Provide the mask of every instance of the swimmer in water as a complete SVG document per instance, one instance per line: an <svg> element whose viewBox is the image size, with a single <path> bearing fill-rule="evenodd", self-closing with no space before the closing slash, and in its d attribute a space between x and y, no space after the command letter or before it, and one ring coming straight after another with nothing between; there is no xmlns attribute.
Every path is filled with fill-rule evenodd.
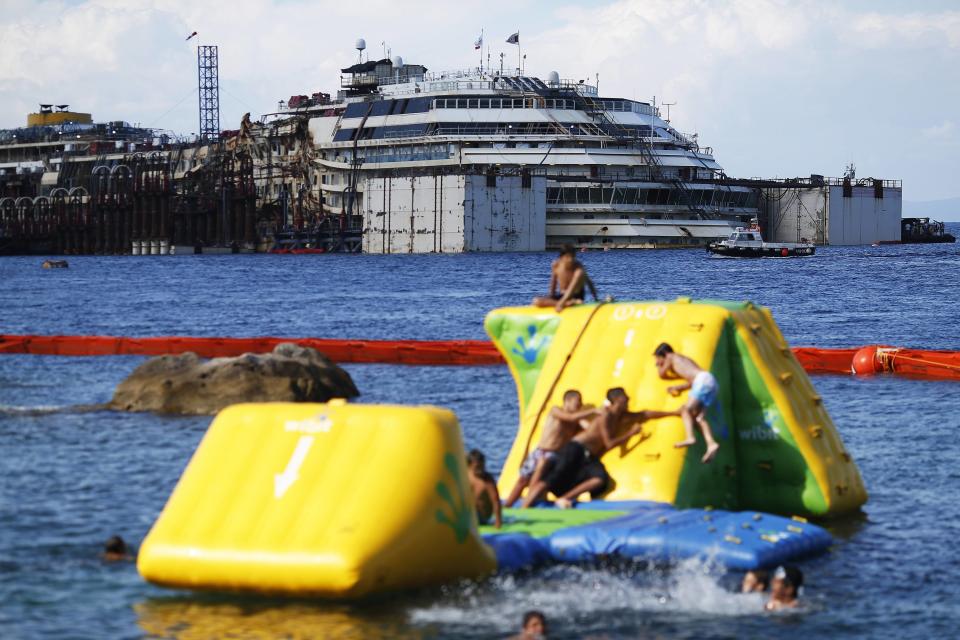
<svg viewBox="0 0 960 640"><path fill-rule="evenodd" d="M689 388L690 393L687 403L681 408L681 415L685 428L685 439L675 444L678 448L692 446L696 441L694 431L695 424L699 426L706 444L706 451L701 460L704 463L711 462L719 448L706 417L706 409L716 402L718 387L716 379L713 374L700 368L691 358L674 352L673 348L667 343L661 343L656 349L654 353L658 373L661 379L685 379L685 383L669 387L668 392L675 397Z"/></svg>
<svg viewBox="0 0 960 640"><path fill-rule="evenodd" d="M803 574L797 567L790 565L778 567L773 574L771 582L771 596L764 608L769 611L775 611L799 607L799 596L801 592L803 583Z"/></svg>
<svg viewBox="0 0 960 640"><path fill-rule="evenodd" d="M520 498L522 490L539 482L546 466L566 444L588 424L590 419L599 414L600 410L595 408L583 409L582 397L579 391L571 389L564 393L562 407L552 407L543 428L543 432L537 445L526 458L520 468L519 476L505 503L508 508Z"/></svg>
<svg viewBox="0 0 960 640"><path fill-rule="evenodd" d="M766 591L769 585L769 575L767 571L758 569L749 571L744 575L741 585L741 593L761 593Z"/></svg>
<svg viewBox="0 0 960 640"><path fill-rule="evenodd" d="M470 483L474 496L479 524L488 524L492 516L494 519L494 527L500 529L502 524L502 508L497 487L493 477L485 470L485 457L483 453L476 449L470 451L467 457L468 474Z"/></svg>
<svg viewBox="0 0 960 640"><path fill-rule="evenodd" d="M133 557L127 544L119 535L113 535L104 543L104 549L101 555L102 560L110 562L125 561L133 560Z"/></svg>
<svg viewBox="0 0 960 640"><path fill-rule="evenodd" d="M512 638L512 640L545 640L547 636L547 622L543 613L537 610L531 610L524 613L521 632Z"/></svg>

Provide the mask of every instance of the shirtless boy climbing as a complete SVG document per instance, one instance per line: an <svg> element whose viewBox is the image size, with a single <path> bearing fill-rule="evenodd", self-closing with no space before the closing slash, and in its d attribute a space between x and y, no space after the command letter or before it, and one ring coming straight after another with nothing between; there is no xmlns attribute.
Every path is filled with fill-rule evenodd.
<svg viewBox="0 0 960 640"><path fill-rule="evenodd" d="M607 391L607 404L590 423L588 427L578 433L557 454L555 458L547 463L542 480L532 483L522 506L527 508L539 501L548 490L558 497L556 505L562 508L569 508L580 495L588 492L595 498L605 492L609 486L610 478L600 459L608 451L622 444L641 431L643 421L677 415L677 411L669 412L647 411L627 412L629 398L623 388L617 387ZM631 422L637 423L621 436L614 436L621 426Z"/></svg>
<svg viewBox="0 0 960 640"><path fill-rule="evenodd" d="M661 343L656 349L654 353L658 373L661 379L685 379L685 383L669 387L668 392L676 398L684 391L690 389L689 401L682 407L680 414L685 427L685 439L675 444L678 448L691 446L696 442L694 428L695 424L699 426L703 434L706 446L706 451L702 458L703 463L711 462L720 447L715 440L710 426L706 418L706 409L715 403L718 390L716 378L709 372L702 369L690 358L675 352L669 343Z"/></svg>
<svg viewBox="0 0 960 640"><path fill-rule="evenodd" d="M595 408L583 409L580 391L570 389L563 394L563 407L552 407L545 422L542 435L536 447L529 454L521 465L518 479L506 500L506 506L510 507L519 499L523 489L536 483L540 480L545 464L582 429L587 420L599 414L600 410Z"/></svg>
<svg viewBox="0 0 960 640"><path fill-rule="evenodd" d="M589 288L592 296L597 300L597 294L594 284L587 274L583 264L576 260L576 250L572 245L568 244L562 248L559 257L552 262L548 297L535 297L532 304L538 307L554 307L559 314L566 307L584 303L586 296L586 289Z"/></svg>

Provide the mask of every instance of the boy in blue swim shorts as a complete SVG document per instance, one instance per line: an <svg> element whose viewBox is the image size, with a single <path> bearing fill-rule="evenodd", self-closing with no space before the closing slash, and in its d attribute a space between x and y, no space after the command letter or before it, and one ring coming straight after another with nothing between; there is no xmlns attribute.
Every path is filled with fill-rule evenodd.
<svg viewBox="0 0 960 640"><path fill-rule="evenodd" d="M690 446L696 443L694 428L695 424L699 426L706 444L706 451L701 460L705 463L712 461L720 446L714 439L711 428L706 418L706 409L716 402L718 387L716 379L711 373L700 368L691 358L674 352L672 347L667 343L661 343L654 353L659 376L663 379L684 379L685 383L672 386L667 390L672 396L676 397L689 388L690 393L687 403L681 408L681 415L685 428L685 439L675 444L677 448Z"/></svg>

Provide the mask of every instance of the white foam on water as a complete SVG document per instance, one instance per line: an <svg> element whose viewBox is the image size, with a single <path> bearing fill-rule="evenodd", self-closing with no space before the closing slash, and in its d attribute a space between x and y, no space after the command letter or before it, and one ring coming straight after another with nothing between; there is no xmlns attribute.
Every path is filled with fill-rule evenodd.
<svg viewBox="0 0 960 640"><path fill-rule="evenodd" d="M24 415L28 416L37 415L45 415L62 412L72 408L66 405L36 405L32 406L10 405L6 405L0 404L0 415Z"/></svg>
<svg viewBox="0 0 960 640"><path fill-rule="evenodd" d="M602 616L607 613L621 617L626 613L668 612L698 616L749 616L762 614L765 598L760 594L743 594L731 591L720 584L723 574L713 566L695 560L682 563L668 571L590 568L571 566L552 567L524 576L500 576L478 585L464 585L446 590L437 603L411 609L408 613L410 622L419 625L449 625L464 624L479 625L508 633L515 629L524 612L533 609L540 609L550 618L573 619Z"/></svg>

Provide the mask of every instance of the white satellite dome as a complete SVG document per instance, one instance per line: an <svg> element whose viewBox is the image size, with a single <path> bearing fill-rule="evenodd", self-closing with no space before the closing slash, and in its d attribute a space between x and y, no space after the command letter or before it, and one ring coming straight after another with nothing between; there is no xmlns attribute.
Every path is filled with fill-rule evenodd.
<svg viewBox="0 0 960 640"><path fill-rule="evenodd" d="M392 64L395 69L397 69L403 67L403 60L401 56L397 55L392 58Z"/></svg>
<svg viewBox="0 0 960 640"><path fill-rule="evenodd" d="M560 81L559 74L557 71L552 71L548 73L547 80L547 84L550 86L558 86Z"/></svg>
<svg viewBox="0 0 960 640"><path fill-rule="evenodd" d="M365 50L366 46L366 41L362 38L360 38L356 40L355 48L360 51L361 51Z"/></svg>

